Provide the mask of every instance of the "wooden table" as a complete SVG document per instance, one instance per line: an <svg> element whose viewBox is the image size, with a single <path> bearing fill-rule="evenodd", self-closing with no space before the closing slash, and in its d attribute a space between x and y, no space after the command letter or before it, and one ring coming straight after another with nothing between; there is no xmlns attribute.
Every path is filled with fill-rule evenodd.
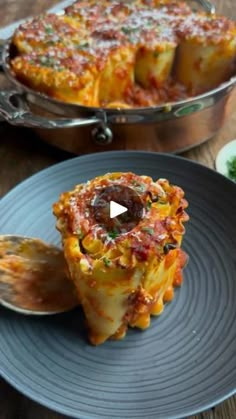
<svg viewBox="0 0 236 419"><path fill-rule="evenodd" d="M10 126L5 123L0 123L0 172L1 176L0 187L0 196L2 196L9 190L22 180L44 168L73 156L69 153L56 149L42 142L32 131L22 128L15 128ZM3 380L0 379L0 419L13 419L17 418L28 419L65 419L65 416L53 412L41 406L25 397L15 390ZM226 143L236 137L236 110L235 112L218 135L206 143L183 154L187 158L200 162L214 169L214 160L219 149ZM56 0L1 0L0 26L4 26L16 20L32 14L36 14L56 3ZM201 414L190 418L192 419L232 419L236 418L236 397L232 397L217 407ZM235 0L214 0L217 10L229 16L236 18ZM0 83L4 82L2 76L0 76Z"/></svg>

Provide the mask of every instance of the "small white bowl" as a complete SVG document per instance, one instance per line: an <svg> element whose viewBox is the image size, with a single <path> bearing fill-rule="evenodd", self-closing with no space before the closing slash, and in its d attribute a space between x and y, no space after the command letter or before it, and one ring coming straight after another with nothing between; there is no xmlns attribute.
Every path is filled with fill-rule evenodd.
<svg viewBox="0 0 236 419"><path fill-rule="evenodd" d="M228 177L228 173L227 162L229 160L233 157L236 157L236 140L233 140L228 143L223 147L221 148L216 157L215 164L216 170L220 173Z"/></svg>

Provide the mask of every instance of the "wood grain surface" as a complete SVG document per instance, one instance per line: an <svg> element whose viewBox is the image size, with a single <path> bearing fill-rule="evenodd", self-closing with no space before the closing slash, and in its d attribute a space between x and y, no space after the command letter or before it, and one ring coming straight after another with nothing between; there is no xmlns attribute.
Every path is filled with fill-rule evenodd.
<svg viewBox="0 0 236 419"><path fill-rule="evenodd" d="M21 128L15 128L5 123L0 123L0 197L22 180L44 168L56 163L72 157L72 154L54 148L42 142L32 130ZM22 395L3 380L0 379L0 419L67 419L64 415L53 412ZM214 163L216 155L220 148L229 141L236 138L236 109L235 111L219 134L209 141L183 154L187 158L197 161L209 167L214 168ZM0 0L0 26L4 26L14 21L43 11L58 2L54 0ZM210 410L188 419L236 419L236 397L231 397L230 399ZM236 4L235 0L213 0L218 12L223 13L236 19ZM5 85L5 81L2 75L0 75L0 86Z"/></svg>

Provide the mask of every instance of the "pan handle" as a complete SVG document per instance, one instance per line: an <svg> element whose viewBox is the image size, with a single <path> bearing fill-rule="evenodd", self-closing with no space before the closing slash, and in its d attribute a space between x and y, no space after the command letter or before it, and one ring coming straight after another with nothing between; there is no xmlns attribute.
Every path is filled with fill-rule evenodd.
<svg viewBox="0 0 236 419"><path fill-rule="evenodd" d="M96 117L95 116L87 119L79 118L67 118L49 119L42 116L33 114L28 108L25 102L23 96L19 92L15 91L0 91L0 115L4 120L13 125L34 128L43 128L48 129L63 128L67 128L83 126L88 125L101 124L102 120ZM16 106L20 103L20 107Z"/></svg>

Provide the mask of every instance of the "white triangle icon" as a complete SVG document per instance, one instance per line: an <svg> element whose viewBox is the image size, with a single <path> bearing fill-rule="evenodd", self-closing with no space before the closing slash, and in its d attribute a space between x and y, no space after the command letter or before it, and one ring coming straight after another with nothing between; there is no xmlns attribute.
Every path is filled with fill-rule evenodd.
<svg viewBox="0 0 236 419"><path fill-rule="evenodd" d="M122 214L123 213L127 212L128 210L127 208L119 204L114 201L110 201L110 218L113 218L118 216Z"/></svg>

